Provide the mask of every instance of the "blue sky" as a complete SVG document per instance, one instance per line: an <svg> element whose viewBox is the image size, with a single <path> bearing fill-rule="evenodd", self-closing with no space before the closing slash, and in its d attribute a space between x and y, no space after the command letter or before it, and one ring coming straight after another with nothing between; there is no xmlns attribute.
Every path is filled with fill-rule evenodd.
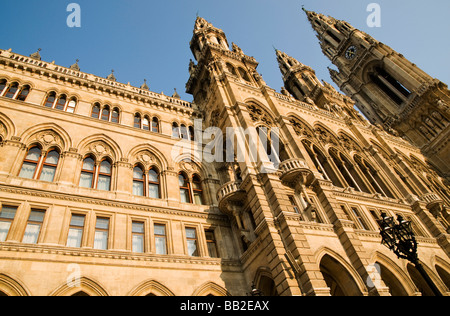
<svg viewBox="0 0 450 316"><path fill-rule="evenodd" d="M226 33L229 43L234 42L242 48L246 54L255 57L260 64L258 69L269 86L279 91L282 85L281 75L276 60L273 46L315 69L319 78L331 82L326 67L331 64L323 55L310 25L301 9L302 4L308 9L344 20L397 50L432 76L450 84L450 63L449 59L450 45L450 1L446 0L377 0L229 0L225 1L207 0L167 0L163 1L141 0L16 0L2 2L0 16L4 29L0 38L0 49L11 49L16 53L28 55L42 47L41 55L43 60L68 67L78 59L82 71L106 78L113 68L118 81L140 87L146 77L151 91L172 94L175 87L184 100L192 101L192 96L185 93L185 84L188 78L188 64L192 56L189 46L197 13ZM375 1L381 5L382 28L367 27L367 5ZM66 23L67 16L66 7L71 2L77 2L81 8L81 28L69 28Z"/></svg>

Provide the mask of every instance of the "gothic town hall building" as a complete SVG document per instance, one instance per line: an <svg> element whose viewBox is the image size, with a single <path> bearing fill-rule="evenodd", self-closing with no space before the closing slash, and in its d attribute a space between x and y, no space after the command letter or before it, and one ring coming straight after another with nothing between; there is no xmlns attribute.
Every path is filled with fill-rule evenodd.
<svg viewBox="0 0 450 316"><path fill-rule="evenodd" d="M145 82L140 88L117 82L113 73L105 78L82 72L77 63L68 68L41 60L40 52L27 56L0 49L0 296L201 296L205 295L246 296L254 287L267 296L407 296L434 295L416 268L381 244L379 221L382 213L410 220L417 240L419 260L433 282L444 295L450 295L450 149L450 95L446 85L428 75L392 49L343 21L305 10L325 54L339 70L330 70L331 77L346 95L341 94L328 83L319 80L313 69L279 50L275 51L285 86L280 93L268 86L257 70L258 63L235 44L230 45L224 32L198 16L190 45L193 54L186 91L194 97L193 103L181 100L177 93L172 96L151 92ZM243 131L255 129L270 135L277 129L278 151L267 149L255 159L237 156L235 147L249 148L250 135L237 133L230 160L207 161L185 151L174 152L177 146L206 148L205 130L210 127Z"/></svg>

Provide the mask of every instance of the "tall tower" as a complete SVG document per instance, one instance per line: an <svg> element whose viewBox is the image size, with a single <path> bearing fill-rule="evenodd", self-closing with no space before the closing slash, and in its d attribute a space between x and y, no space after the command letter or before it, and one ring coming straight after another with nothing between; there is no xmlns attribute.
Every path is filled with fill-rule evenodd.
<svg viewBox="0 0 450 316"><path fill-rule="evenodd" d="M296 99L336 114L343 118L348 117L362 121L365 121L354 108L355 103L352 99L340 93L331 85L325 81L321 82L317 77L315 71L310 67L303 64L294 58L279 50L276 50L277 59L284 83L284 88Z"/></svg>
<svg viewBox="0 0 450 316"><path fill-rule="evenodd" d="M437 79L433 78L399 53L365 33L356 29L346 22L342 21L313 12L304 10L319 40L323 52L339 70L330 69L331 78L340 88L346 94L356 101L356 105L372 124L381 125L385 130L403 137L419 147L432 164L449 180L450 174L450 93L447 86Z"/></svg>

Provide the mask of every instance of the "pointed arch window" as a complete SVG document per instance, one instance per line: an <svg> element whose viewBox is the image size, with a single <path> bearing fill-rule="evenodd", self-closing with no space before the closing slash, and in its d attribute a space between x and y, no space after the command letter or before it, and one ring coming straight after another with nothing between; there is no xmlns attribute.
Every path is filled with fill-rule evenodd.
<svg viewBox="0 0 450 316"><path fill-rule="evenodd" d="M180 130L179 126L175 121L172 125L172 137L175 138L180 138Z"/></svg>
<svg viewBox="0 0 450 316"><path fill-rule="evenodd" d="M159 133L159 121L157 117L153 117L151 125L151 128L152 132Z"/></svg>
<svg viewBox="0 0 450 316"><path fill-rule="evenodd" d="M111 168L111 164L109 160L106 159L101 162L99 167L98 178L97 189L105 191L110 191L111 187L111 172L112 172Z"/></svg>
<svg viewBox="0 0 450 316"><path fill-rule="evenodd" d="M145 194L145 177L143 169L139 166L135 166L133 170L133 195L142 196L146 195Z"/></svg>
<svg viewBox="0 0 450 316"><path fill-rule="evenodd" d="M80 182L80 187L91 188L106 191L110 191L111 187L111 183L112 169L110 160L107 158L103 159L98 165L94 157L89 156L84 159L81 173Z"/></svg>
<svg viewBox="0 0 450 316"><path fill-rule="evenodd" d="M105 105L102 110L101 115L101 120L105 121L109 121L110 119L110 107L107 105Z"/></svg>
<svg viewBox="0 0 450 316"><path fill-rule="evenodd" d="M95 163L95 159L89 156L90 157L88 157L84 159L81 173L80 184L81 187L90 188L94 188L94 179L96 166Z"/></svg>
<svg viewBox="0 0 450 316"><path fill-rule="evenodd" d="M111 121L111 122L115 123L119 123L120 113L118 109L116 108L114 108L112 112Z"/></svg>
<svg viewBox="0 0 450 316"><path fill-rule="evenodd" d="M155 167L153 167L149 169L148 176L148 188L149 194L148 192L150 198L154 198L159 199L160 197L160 175L158 171Z"/></svg>
<svg viewBox="0 0 450 316"><path fill-rule="evenodd" d="M44 158L43 163L42 169L40 171L39 179L43 181L52 182L54 181L54 179L56 172L60 156L57 150L50 150L52 151L48 152Z"/></svg>
<svg viewBox="0 0 450 316"><path fill-rule="evenodd" d="M59 152L55 149L50 150L44 155L39 147L35 146L35 147L30 148L23 162L19 177L29 179L37 179L43 181L49 182L53 182L56 172L60 156Z"/></svg>
<svg viewBox="0 0 450 316"><path fill-rule="evenodd" d="M13 99L16 94L19 88L19 85L16 81L9 86L4 95L5 97Z"/></svg>
<svg viewBox="0 0 450 316"><path fill-rule="evenodd" d="M39 163L41 159L41 155L42 151L39 147L33 147L28 150L28 151L26 156L23 162L19 177L29 179L34 179Z"/></svg>
<svg viewBox="0 0 450 316"><path fill-rule="evenodd" d="M64 110L65 108L66 103L66 99L67 99L65 95L61 95L58 99L56 103L55 108L59 110Z"/></svg>
<svg viewBox="0 0 450 316"><path fill-rule="evenodd" d="M142 122L141 115L138 113L136 113L134 117L134 127L137 128L141 128L141 124Z"/></svg>
<svg viewBox="0 0 450 316"><path fill-rule="evenodd" d="M184 173L179 173L179 181L180 195L180 199L182 203L192 203L192 197L190 191L190 184L187 177Z"/></svg>
<svg viewBox="0 0 450 316"><path fill-rule="evenodd" d="M26 99L30 91L30 86L27 85L23 87L20 92L17 98L17 100L22 101L26 101ZM1 93L1 88L0 91Z"/></svg>
<svg viewBox="0 0 450 316"><path fill-rule="evenodd" d="M44 106L45 104L45 107L53 108L56 98L56 93L54 92L50 92L47 97Z"/></svg>
<svg viewBox="0 0 450 316"><path fill-rule="evenodd" d="M4 90L5 90L7 83L8 82L4 79L1 79L0 82L0 96L2 95Z"/></svg>
<svg viewBox="0 0 450 316"><path fill-rule="evenodd" d="M194 128L193 126L189 126L188 130L191 142L192 141L196 140L195 139L195 135Z"/></svg>
<svg viewBox="0 0 450 316"><path fill-rule="evenodd" d="M180 127L180 131L181 137L182 139L189 140L189 135L187 127L183 124Z"/></svg>
<svg viewBox="0 0 450 316"><path fill-rule="evenodd" d="M98 119L100 115L100 111L101 109L100 105L101 104L95 103L93 107L91 116L92 118L96 118Z"/></svg>
<svg viewBox="0 0 450 316"><path fill-rule="evenodd" d="M74 113L75 111L76 106L77 104L77 100L75 98L71 98L67 105L66 110L66 112L70 113Z"/></svg>
<svg viewBox="0 0 450 316"><path fill-rule="evenodd" d="M142 126L143 129L147 131L150 131L150 121L148 117L149 116L144 116Z"/></svg>
<svg viewBox="0 0 450 316"><path fill-rule="evenodd" d="M199 176L198 175L194 175L192 180L192 184L194 200L195 204L199 205L203 205L203 195L202 184Z"/></svg>

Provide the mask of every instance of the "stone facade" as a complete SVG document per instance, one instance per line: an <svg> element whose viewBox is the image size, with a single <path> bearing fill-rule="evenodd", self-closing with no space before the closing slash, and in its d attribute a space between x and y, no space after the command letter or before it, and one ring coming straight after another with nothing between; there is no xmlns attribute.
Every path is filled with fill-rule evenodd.
<svg viewBox="0 0 450 316"><path fill-rule="evenodd" d="M285 83L281 94L267 86L257 70L258 63L233 43L231 50L224 32L200 17L196 19L191 47L195 60L190 62L187 92L194 96L194 103L184 101L175 93L172 97L150 91L145 83L139 88L117 82L113 73L105 79L82 72L76 64L68 68L42 61L39 51L28 57L4 50L0 51L0 244L0 291L2 295L247 295L253 284L266 295L428 295L430 291L413 266L398 258L382 245L376 221L383 211L391 215L401 214L412 222L419 242L419 258L443 294L448 292L450 278L449 189L415 146L372 125L358 114L351 99L340 94L329 84L318 80L313 70L280 51L276 53ZM207 137L199 144L200 138L208 127L218 127L221 131L263 129L270 135L278 130L279 152L259 151L257 159L240 159L235 151L226 162L208 162L186 152L174 150L181 146L191 148L208 146ZM237 132L236 143L244 151L250 140Z"/></svg>
<svg viewBox="0 0 450 316"><path fill-rule="evenodd" d="M366 33L356 29L346 22L337 20L311 11L305 11L320 41L323 53L332 61L339 71L330 69L330 73L333 80L346 94L356 101L356 105L371 123L379 125L387 131L403 137L419 148L427 158L440 173L442 177L450 181L450 92L447 85L426 73L410 61L387 45L376 40Z"/></svg>

